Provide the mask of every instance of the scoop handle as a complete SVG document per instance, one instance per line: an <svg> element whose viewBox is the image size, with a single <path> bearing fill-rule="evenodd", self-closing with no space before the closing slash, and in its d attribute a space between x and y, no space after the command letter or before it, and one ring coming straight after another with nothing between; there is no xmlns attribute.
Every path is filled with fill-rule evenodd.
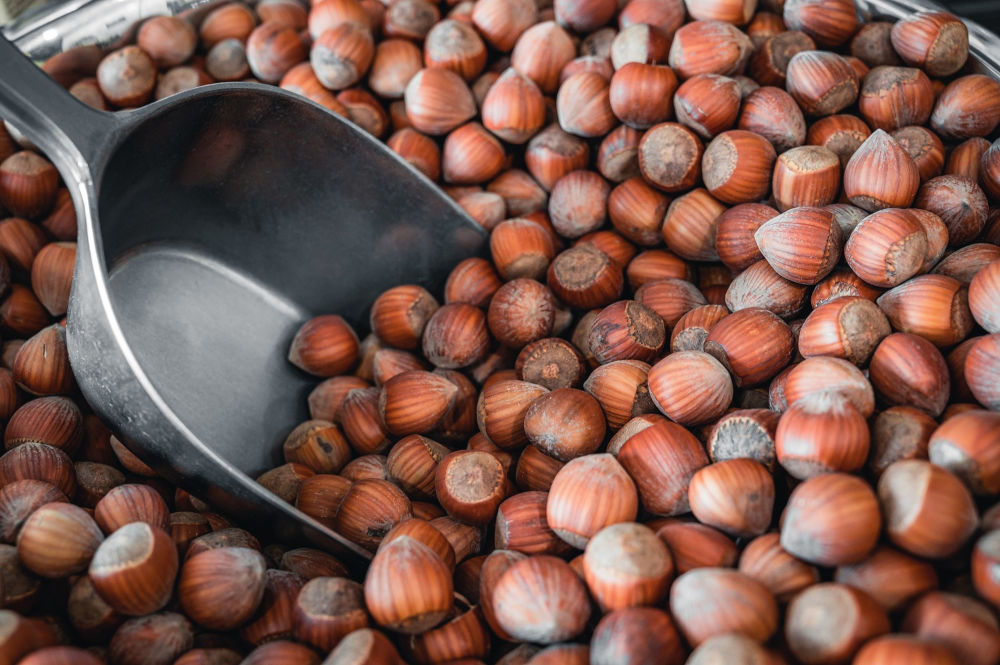
<svg viewBox="0 0 1000 665"><path fill-rule="evenodd" d="M0 34L0 111L0 118L8 121L58 165L73 170L76 176L90 174L94 159L101 153L101 147L113 142L123 123L113 114L94 109L79 101L28 58L12 43Z"/></svg>

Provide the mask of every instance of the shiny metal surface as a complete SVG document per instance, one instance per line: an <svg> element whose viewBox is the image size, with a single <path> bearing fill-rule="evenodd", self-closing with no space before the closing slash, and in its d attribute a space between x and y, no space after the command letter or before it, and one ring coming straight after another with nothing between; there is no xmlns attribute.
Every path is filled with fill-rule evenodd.
<svg viewBox="0 0 1000 665"><path fill-rule="evenodd" d="M70 187L79 217L78 253L68 320L68 343L75 375L88 402L144 460L174 482L256 527L270 527L284 540L308 540L364 559L367 554L258 486L250 478L281 463L281 442L294 425L308 417L305 397L318 380L295 369L283 358L295 330L310 316L334 311L365 333L368 307L378 292L396 283L417 282L437 289L453 264L480 249L485 235L438 189L371 136L322 108L278 88L253 84L221 84L195 89L128 113L107 114L79 104L6 41L0 38L0 116L11 120L55 162Z"/></svg>

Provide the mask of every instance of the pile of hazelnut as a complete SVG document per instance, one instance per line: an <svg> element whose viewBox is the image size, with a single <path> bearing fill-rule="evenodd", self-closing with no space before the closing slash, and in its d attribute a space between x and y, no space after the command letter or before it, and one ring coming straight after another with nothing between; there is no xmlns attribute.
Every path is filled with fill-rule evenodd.
<svg viewBox="0 0 1000 665"><path fill-rule="evenodd" d="M296 333L287 357L322 380L308 398L311 419L292 430L283 446L285 464L258 477L260 484L375 555L365 574L323 552L261 543L199 500L160 481L91 415L75 393L61 325L74 260L75 216L52 164L0 133L0 202L14 217L0 221L0 328L20 339L3 344L0 399L7 451L0 463L0 665L462 664L727 665L996 665L1000 660L1000 144L1000 81L974 72L965 24L943 11L861 24L850 0L483 0L452 2L356 0L261 0L253 9L236 2L214 8L196 27L179 17L153 17L138 30L136 44L107 53L85 46L54 57L44 68L84 102L105 110L135 106L205 82L253 78L298 92L368 130L442 187L489 233L488 258L471 257L455 266L441 292L400 284L376 298L365 338L334 312L313 318Z"/></svg>

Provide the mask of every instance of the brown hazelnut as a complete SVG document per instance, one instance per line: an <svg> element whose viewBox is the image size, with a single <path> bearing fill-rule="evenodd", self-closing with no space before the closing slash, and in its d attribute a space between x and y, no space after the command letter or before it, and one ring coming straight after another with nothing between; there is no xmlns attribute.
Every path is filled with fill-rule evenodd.
<svg viewBox="0 0 1000 665"><path fill-rule="evenodd" d="M694 131L679 123L666 122L654 126L643 134L638 146L638 162L641 173L652 185L666 192L684 191L693 187L700 175L703 150L702 143Z"/></svg>
<svg viewBox="0 0 1000 665"><path fill-rule="evenodd" d="M884 293L876 301L896 330L920 335L938 346L947 346L958 343L968 335L974 323L968 304L968 289L954 278L933 274L917 276Z"/></svg>
<svg viewBox="0 0 1000 665"><path fill-rule="evenodd" d="M608 454L594 454L579 457L570 461L557 472L550 488L546 509L546 515L549 526L559 537L578 549L583 549L591 537L606 526L635 520L638 507L638 496L635 485L629 475L614 457ZM595 474L600 474L600 483L594 484Z"/></svg>
<svg viewBox="0 0 1000 665"><path fill-rule="evenodd" d="M628 607L657 604L666 598L670 581L673 575L673 564L670 554L665 545L650 528L636 523L624 522L606 527L597 533L587 545L583 561L584 574L588 587L602 608L608 611L620 610Z"/></svg>
<svg viewBox="0 0 1000 665"><path fill-rule="evenodd" d="M711 73L702 73L690 77L678 87L674 96L674 109L678 122L690 128L702 138L709 139L723 131L733 127L738 120L741 96L738 82L730 77Z"/></svg>
<svg viewBox="0 0 1000 665"><path fill-rule="evenodd" d="M668 56L669 64L681 78L688 79L700 74L717 74L728 76L742 72L753 49L753 45L749 37L733 25L715 20L696 20L679 27L674 34Z"/></svg>
<svg viewBox="0 0 1000 665"><path fill-rule="evenodd" d="M671 419L682 424L701 424L712 421L722 414L732 402L733 386L726 368L717 360L707 353L696 351L684 351L669 355L652 367L649 373L649 392L658 408Z"/></svg>
<svg viewBox="0 0 1000 665"><path fill-rule="evenodd" d="M793 555L808 562L823 566L850 564L862 560L874 547L878 539L882 521L878 501L870 486L859 478L842 473L828 473L809 478L795 488L790 495L782 520L780 544L783 548Z"/></svg>
<svg viewBox="0 0 1000 665"><path fill-rule="evenodd" d="M726 633L741 633L760 642L766 642L778 627L778 609L774 597L763 584L748 576L731 569L717 568L699 568L680 575L671 587L669 605L673 616L688 643L696 647L715 635Z"/></svg>
<svg viewBox="0 0 1000 665"><path fill-rule="evenodd" d="M845 662L866 642L872 638L889 632L891 625L884 609L866 593L846 585L834 583L824 583L809 587L793 598L788 606L785 622L785 639L793 655L801 662L811 664Z"/></svg>
<svg viewBox="0 0 1000 665"><path fill-rule="evenodd" d="M945 359L933 344L920 336L906 333L894 333L882 340L872 355L869 376L874 388L886 402L896 405L909 405L921 408L936 417L942 414L950 395L950 379Z"/></svg>
<svg viewBox="0 0 1000 665"><path fill-rule="evenodd" d="M941 558L952 554L964 545L976 528L978 519L971 495L959 479L948 471L923 460L902 460L891 465L884 471L878 482L878 492L890 540L910 553L929 558Z"/></svg>
<svg viewBox="0 0 1000 665"><path fill-rule="evenodd" d="M590 614L590 605L584 583L567 563L553 556L540 555L522 559L514 563L498 578L492 591L491 606L499 627L515 639L547 644L569 640L582 632Z"/></svg>

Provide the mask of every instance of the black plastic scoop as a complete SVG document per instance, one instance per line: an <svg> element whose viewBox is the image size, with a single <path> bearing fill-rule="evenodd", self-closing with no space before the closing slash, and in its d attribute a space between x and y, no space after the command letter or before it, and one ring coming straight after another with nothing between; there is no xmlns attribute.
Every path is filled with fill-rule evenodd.
<svg viewBox="0 0 1000 665"><path fill-rule="evenodd" d="M69 187L79 220L77 257L68 317L68 346L75 375L86 400L134 452L170 480L231 513L248 526L270 528L280 539L299 540L304 536L318 545L366 557L367 553L257 485L251 477L282 463L281 442L294 426L307 418L306 397L317 380L293 368L284 357L300 323L319 313L339 313L364 333L368 307L379 291L401 282L438 286L455 262L480 250L486 237L466 215L430 182L370 135L316 104L275 87L253 84L218 84L190 90L133 111L111 114L83 106L0 36L0 114L51 157Z"/></svg>

